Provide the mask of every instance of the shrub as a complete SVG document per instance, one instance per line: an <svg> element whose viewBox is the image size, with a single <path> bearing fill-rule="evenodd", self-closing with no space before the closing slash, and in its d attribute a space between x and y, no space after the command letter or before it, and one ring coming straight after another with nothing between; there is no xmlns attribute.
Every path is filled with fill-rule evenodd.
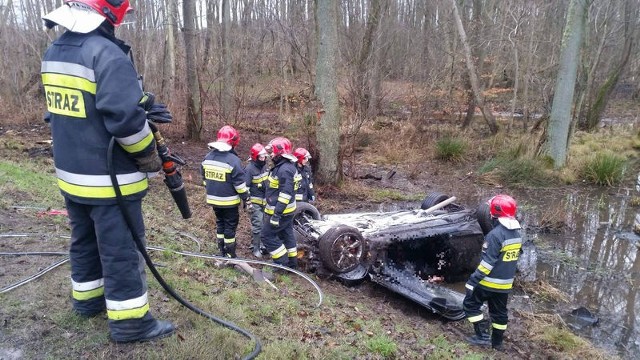
<svg viewBox="0 0 640 360"><path fill-rule="evenodd" d="M457 162L462 160L466 152L467 144L463 140L455 138L449 137L445 137L436 141L436 157L441 160L448 161Z"/></svg>
<svg viewBox="0 0 640 360"><path fill-rule="evenodd" d="M625 159L617 155L607 152L599 152L592 158L586 161L582 169L582 175L585 180L602 186L611 186L617 184L622 180L625 168Z"/></svg>

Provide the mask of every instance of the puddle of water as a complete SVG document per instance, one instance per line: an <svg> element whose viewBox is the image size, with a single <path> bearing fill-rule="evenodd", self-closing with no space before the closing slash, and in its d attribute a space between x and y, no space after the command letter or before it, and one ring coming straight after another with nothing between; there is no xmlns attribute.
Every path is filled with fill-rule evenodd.
<svg viewBox="0 0 640 360"><path fill-rule="evenodd" d="M525 210L524 224L539 224L544 216L554 215L567 226L557 234L541 232L529 235L538 246L537 276L563 291L570 298L570 304L547 310L559 313L578 334L589 339L595 344L618 353L625 358L640 358L640 295L640 237L632 232L634 221L639 209L630 207L629 200L634 193L632 189L622 189L618 191L605 189L586 193L546 194L542 197L540 193L520 194L519 203L533 204L537 209ZM571 311L582 307L587 309L599 320L596 325L586 324L571 317ZM562 211L556 212L559 206Z"/></svg>

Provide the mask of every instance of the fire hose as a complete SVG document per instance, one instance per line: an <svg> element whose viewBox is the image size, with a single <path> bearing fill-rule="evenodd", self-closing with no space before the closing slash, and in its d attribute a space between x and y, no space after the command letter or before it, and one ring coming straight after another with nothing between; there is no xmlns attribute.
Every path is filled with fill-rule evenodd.
<svg viewBox="0 0 640 360"><path fill-rule="evenodd" d="M139 251L142 255L150 271L166 292L184 306L195 313L207 318L229 329L237 332L255 342L254 348L251 353L244 357L244 359L254 359L261 351L261 342L256 336L246 330L239 327L233 323L214 316L206 312L192 304L175 292L173 288L168 285L157 270L148 254L142 241L135 231L131 231L134 240ZM155 125L149 122L155 138L162 140L156 142L159 155L163 163L163 171L165 175L165 182L178 206L183 218L188 218L192 215L188 205L186 194L180 173L176 170L175 162L180 162L178 157L172 156L164 140ZM109 145L107 157L109 174L116 196L116 200L123 214L123 216L130 230L134 229L132 216L127 211L117 178L113 162L113 155L115 139L112 137Z"/></svg>

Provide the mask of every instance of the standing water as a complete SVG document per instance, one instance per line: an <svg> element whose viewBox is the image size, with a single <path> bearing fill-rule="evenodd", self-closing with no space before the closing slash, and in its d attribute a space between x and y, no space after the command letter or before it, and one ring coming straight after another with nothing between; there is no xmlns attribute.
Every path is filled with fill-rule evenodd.
<svg viewBox="0 0 640 360"><path fill-rule="evenodd" d="M521 210L524 226L533 225L527 233L537 246L538 257L537 278L547 282L567 295L569 303L562 303L548 310L562 315L569 326L580 335L589 339L596 345L617 352L624 358L640 359L640 338L638 330L640 323L640 297L638 293L640 286L640 237L633 232L635 218L639 209L630 205L631 199L640 196L640 189L602 189L585 192L581 191L560 193L532 190L528 193L517 194L519 203L524 205ZM587 317L575 317L576 313Z"/></svg>

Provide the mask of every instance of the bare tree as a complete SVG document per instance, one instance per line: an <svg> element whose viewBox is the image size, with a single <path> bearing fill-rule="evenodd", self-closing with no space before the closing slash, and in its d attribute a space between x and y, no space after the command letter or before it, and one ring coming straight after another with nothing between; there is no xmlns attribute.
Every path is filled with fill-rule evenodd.
<svg viewBox="0 0 640 360"><path fill-rule="evenodd" d="M547 127L548 153L553 160L555 168L561 168L565 165L570 132L571 116L578 67L580 60L580 49L586 18L591 0L571 0L562 41L560 63L549 122Z"/></svg>
<svg viewBox="0 0 640 360"><path fill-rule="evenodd" d="M196 51L197 42L195 30L196 20L196 11L195 0L183 0L184 27L183 29L185 44L186 70L187 88L186 103L187 115L186 113L187 134L187 138L199 140L203 126L200 90L200 85L197 66L197 49Z"/></svg>
<svg viewBox="0 0 640 360"><path fill-rule="evenodd" d="M487 123L492 134L496 134L498 131L498 127L494 118L491 112L486 105L483 98L475 66L473 60L469 44L458 10L455 0L450 0L453 8L453 15L464 50L469 79L472 89L476 104L480 108L484 118Z"/></svg>
<svg viewBox="0 0 640 360"><path fill-rule="evenodd" d="M323 113L317 129L317 145L319 152L319 159L316 179L319 183L330 184L335 184L339 182L342 176L340 154L340 113L337 88L338 20L338 3L333 1L315 0L315 12L317 28L317 38L318 50L316 66L316 95L320 105L319 113Z"/></svg>

